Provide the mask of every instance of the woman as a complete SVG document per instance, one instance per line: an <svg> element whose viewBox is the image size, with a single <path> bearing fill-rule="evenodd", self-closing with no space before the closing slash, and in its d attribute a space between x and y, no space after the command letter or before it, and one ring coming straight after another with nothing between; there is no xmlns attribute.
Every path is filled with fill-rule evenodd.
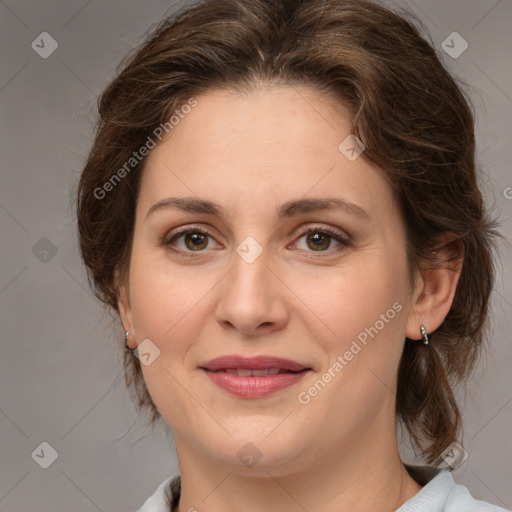
<svg viewBox="0 0 512 512"><path fill-rule="evenodd" d="M350 0L208 0L162 23L130 59L99 100L100 124L79 186L78 215L81 253L100 299L118 313L126 334L126 382L154 423L161 416L173 430L180 472L164 481L139 511L245 510L474 511L504 510L474 499L449 473L466 455L458 440L462 422L451 384L467 378L481 348L494 275L492 253L495 222L488 218L476 180L474 125L469 102L412 23L373 2ZM398 452L397 425L403 425L428 466L404 465Z"/></svg>

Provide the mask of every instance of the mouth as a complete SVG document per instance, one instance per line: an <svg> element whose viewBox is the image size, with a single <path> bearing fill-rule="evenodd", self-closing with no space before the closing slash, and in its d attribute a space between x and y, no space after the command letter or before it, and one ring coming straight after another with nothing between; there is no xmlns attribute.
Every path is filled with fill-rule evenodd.
<svg viewBox="0 0 512 512"><path fill-rule="evenodd" d="M240 377L261 377L271 375L275 375L287 373L299 373L302 371L306 371L306 369L298 371L287 370L280 368L253 369L243 368L227 368L216 370L210 370L203 368L207 371L212 371L216 373L220 372L224 372L231 375L236 375Z"/></svg>
<svg viewBox="0 0 512 512"><path fill-rule="evenodd" d="M226 370L234 370L269 371L273 374L283 372L299 372L310 368L303 364L297 361L271 356L265 356L247 357L236 355L226 355L214 359L201 364L200 368L211 371Z"/></svg>
<svg viewBox="0 0 512 512"><path fill-rule="evenodd" d="M239 356L224 356L202 364L199 368L204 371L211 381L229 394L245 398L259 398L267 396L297 383L312 369L298 362L290 360L266 356L261 356L253 358L247 358Z"/></svg>

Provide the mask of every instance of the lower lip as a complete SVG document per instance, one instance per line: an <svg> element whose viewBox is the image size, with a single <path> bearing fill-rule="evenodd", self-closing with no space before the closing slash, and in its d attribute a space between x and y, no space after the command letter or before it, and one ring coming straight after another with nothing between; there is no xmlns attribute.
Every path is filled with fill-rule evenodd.
<svg viewBox="0 0 512 512"><path fill-rule="evenodd" d="M226 391L234 395L247 398L258 398L267 396L280 390L293 385L300 381L304 377L308 371L295 372L264 376L256 376L242 377L221 371L215 371L203 370L214 383Z"/></svg>

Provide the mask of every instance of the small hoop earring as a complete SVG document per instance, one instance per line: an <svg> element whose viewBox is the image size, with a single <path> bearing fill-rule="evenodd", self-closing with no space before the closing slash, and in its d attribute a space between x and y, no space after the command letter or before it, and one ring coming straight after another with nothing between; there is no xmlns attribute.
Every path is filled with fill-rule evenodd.
<svg viewBox="0 0 512 512"><path fill-rule="evenodd" d="M132 351L133 349L130 347L129 347L127 343L130 332L128 331L126 331L125 336L125 345L128 349Z"/></svg>
<svg viewBox="0 0 512 512"><path fill-rule="evenodd" d="M431 338L431 334L427 333L427 331L424 325L421 325L420 329L421 337L422 335L422 340L421 340L424 345L428 345Z"/></svg>

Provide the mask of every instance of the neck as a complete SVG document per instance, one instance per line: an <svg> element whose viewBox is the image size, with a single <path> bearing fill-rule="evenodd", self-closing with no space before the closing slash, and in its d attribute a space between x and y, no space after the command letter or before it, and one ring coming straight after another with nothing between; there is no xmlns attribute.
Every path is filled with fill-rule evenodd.
<svg viewBox="0 0 512 512"><path fill-rule="evenodd" d="M196 451L181 438L176 435L176 446L180 467L182 488L178 512L207 509L211 512L227 512L243 510L249 512L265 510L287 510L293 512L330 512L346 510L393 512L422 489L408 474L399 456L396 438L384 439L374 431L361 436L364 442L345 443L348 446L333 446L327 457L318 457L316 465L314 460L302 461L295 460L289 465L282 466L246 468L222 463Z"/></svg>

